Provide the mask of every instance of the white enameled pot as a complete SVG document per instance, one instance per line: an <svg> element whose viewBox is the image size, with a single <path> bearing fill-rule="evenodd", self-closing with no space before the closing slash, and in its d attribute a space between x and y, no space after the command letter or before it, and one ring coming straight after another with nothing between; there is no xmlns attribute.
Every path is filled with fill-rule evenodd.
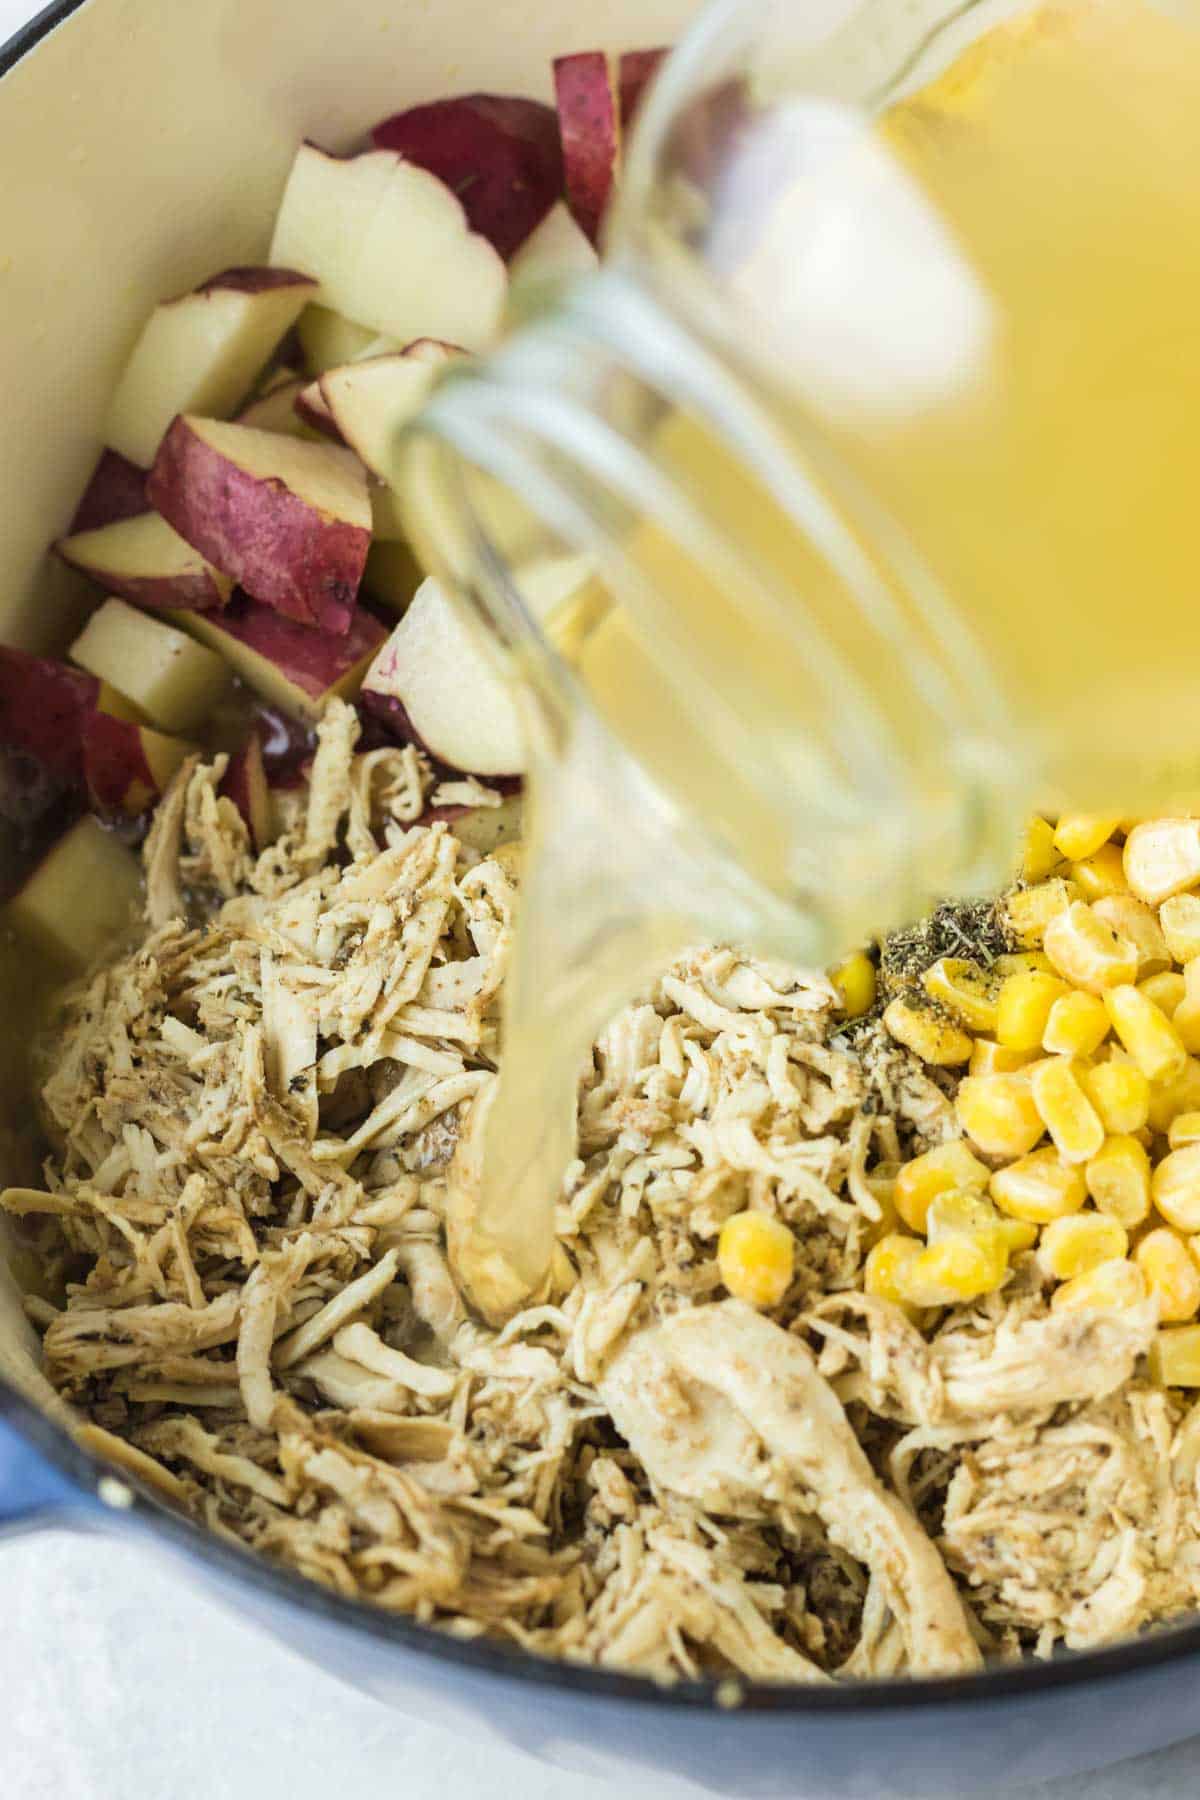
<svg viewBox="0 0 1200 1800"><path fill-rule="evenodd" d="M262 258L285 173L300 138L348 148L371 120L417 100L477 88L548 95L551 56L601 42L614 49L671 41L690 12L688 0L613 0L596 10L532 0L61 0L0 53L0 638L38 648L61 648L82 596L45 558L45 544L63 528L96 454L105 398L149 306L223 266ZM633 1765L658 1769L722 1794L781 1796L805 1792L963 1794L978 1785L1045 1778L1164 1745L1200 1729L1200 1626L1191 1624L1112 1651L953 1681L820 1690L750 1689L731 1711L702 1683L664 1692L629 1676L546 1664L502 1645L468 1644L347 1602L212 1538L106 1471L74 1444L35 1362L37 1346L0 1253L0 1530L68 1517L87 1530L135 1530L147 1550L172 1557L181 1576L217 1586L230 1605L350 1681L416 1716L506 1740L563 1767L618 1776ZM28 1107L24 1094L2 1095L9 1119Z"/></svg>

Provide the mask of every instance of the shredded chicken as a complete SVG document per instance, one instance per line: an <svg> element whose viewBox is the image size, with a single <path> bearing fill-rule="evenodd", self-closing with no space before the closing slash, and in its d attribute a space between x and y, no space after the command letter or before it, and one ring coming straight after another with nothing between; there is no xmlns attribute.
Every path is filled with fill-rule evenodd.
<svg viewBox="0 0 1200 1800"><path fill-rule="evenodd" d="M224 759L184 764L146 840L146 929L140 945L63 995L38 1095L49 1151L42 1188L10 1189L3 1201L42 1261L41 1293L29 1300L50 1375L100 1446L211 1527L350 1595L471 1635L503 1635L536 1651L673 1678L700 1674L796 1681L971 1669L982 1659L1098 1643L1193 1607L1200 1598L1200 1419L1139 1374L1156 1323L1150 1306L1122 1316L1050 1312L1035 1258L1018 1257L1006 1288L920 1332L898 1309L862 1293L862 1267L881 1214L869 1171L956 1134L948 1092L877 1028L840 1036L829 982L718 947L694 951L608 1026L579 1090L578 1153L560 1197L558 1254L548 1291L499 1329L473 1318L454 1280L477 1247L452 1203L451 1161L472 1155L501 1054L499 1007L518 901L512 850L478 858L422 816L429 805L498 800L478 783L441 785L416 750L357 751L357 715L335 702L323 718L309 787L277 842L256 856L237 810L218 793ZM715 1254L723 1222L748 1207L785 1222L796 1239L795 1277L781 1303L762 1315L725 1298Z"/></svg>

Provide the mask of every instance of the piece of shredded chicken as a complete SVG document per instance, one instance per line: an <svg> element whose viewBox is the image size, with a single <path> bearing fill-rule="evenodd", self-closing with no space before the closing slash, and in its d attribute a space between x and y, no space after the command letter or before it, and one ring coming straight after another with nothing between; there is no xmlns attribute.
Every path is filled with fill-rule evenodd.
<svg viewBox="0 0 1200 1800"><path fill-rule="evenodd" d="M65 994L46 1053L39 1102L49 1145L44 1186L4 1196L44 1265L40 1297L30 1300L50 1376L103 1441L211 1527L348 1594L470 1635L502 1635L536 1651L672 1678L702 1674L793 1681L973 1669L986 1657L1096 1644L1194 1606L1200 1596L1200 1420L1137 1373L1155 1323L1150 1307L1121 1316L1050 1313L1034 1258L1019 1258L1003 1292L948 1314L931 1338L861 1288L862 1265L881 1212L868 1171L956 1134L948 1094L879 1030L841 1037L828 982L718 947L689 955L603 1033L579 1094L578 1154L562 1190L552 1291L496 1331L472 1317L455 1284L446 1236L448 1169L475 1110L486 1106L500 1055L499 1006L518 902L519 853L468 854L443 823L421 825L436 778L414 749L356 752L357 715L339 702L325 712L308 791L278 842L256 856L237 810L218 793L225 760L185 764L146 839L146 931L138 947ZM796 1274L781 1304L762 1315L724 1297L715 1253L722 1222L749 1206L773 1214L796 1235Z"/></svg>

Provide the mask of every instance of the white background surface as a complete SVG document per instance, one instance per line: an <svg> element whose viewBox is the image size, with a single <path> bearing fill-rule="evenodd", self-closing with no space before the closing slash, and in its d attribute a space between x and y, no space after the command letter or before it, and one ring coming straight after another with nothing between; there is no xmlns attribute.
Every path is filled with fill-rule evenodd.
<svg viewBox="0 0 1200 1800"><path fill-rule="evenodd" d="M610 1800L619 1791L610 1784L544 1770L524 1757L407 1721L340 1686L248 1629L141 1549L50 1532L0 1540L0 1793L8 1800L352 1800L393 1792L418 1800ZM1122 1765L1107 1774L1020 1791L1028 1800L1179 1800L1200 1790L1200 1741L1160 1756ZM25 0L0 0L0 40L37 9ZM622 1784L621 1800L657 1800L654 1782ZM793 1800L823 1800L819 1789L810 1789Z"/></svg>

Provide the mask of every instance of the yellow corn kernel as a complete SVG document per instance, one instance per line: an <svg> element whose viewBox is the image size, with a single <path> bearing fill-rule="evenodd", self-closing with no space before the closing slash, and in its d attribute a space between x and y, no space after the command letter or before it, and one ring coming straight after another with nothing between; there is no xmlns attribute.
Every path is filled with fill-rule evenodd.
<svg viewBox="0 0 1200 1800"><path fill-rule="evenodd" d="M1162 1010L1130 983L1107 989L1104 998L1113 1026L1121 1042L1151 1083L1169 1084L1181 1075L1187 1063L1187 1052L1172 1022Z"/></svg>
<svg viewBox="0 0 1200 1800"><path fill-rule="evenodd" d="M1082 1212L1052 1221L1043 1228L1039 1245L1039 1257L1047 1270L1056 1280L1065 1281L1087 1274L1105 1262L1125 1257L1128 1249L1128 1234L1116 1219L1098 1212Z"/></svg>
<svg viewBox="0 0 1200 1800"><path fill-rule="evenodd" d="M885 1236L898 1230L901 1223L895 1199L896 1181L901 1165L897 1162L880 1162L864 1176L866 1186L879 1204L881 1216L877 1221L867 1221L865 1236L868 1247L872 1246Z"/></svg>
<svg viewBox="0 0 1200 1800"><path fill-rule="evenodd" d="M966 1063L971 1055L972 1040L963 1030L929 1006L916 1004L897 998L889 1004L883 1015L883 1022L894 1039L912 1052L923 1062L937 1066L953 1066Z"/></svg>
<svg viewBox="0 0 1200 1800"><path fill-rule="evenodd" d="M1093 912L1121 938L1133 945L1138 957L1137 980L1169 968L1172 957L1155 910L1128 893L1103 896L1093 902Z"/></svg>
<svg viewBox="0 0 1200 1800"><path fill-rule="evenodd" d="M1087 1200L1083 1171L1066 1161L1052 1147L1044 1147L1023 1156L991 1175L989 1191L997 1207L1006 1214L1029 1224L1044 1224L1080 1211Z"/></svg>
<svg viewBox="0 0 1200 1800"><path fill-rule="evenodd" d="M865 1292L870 1296L904 1306L909 1305L903 1286L904 1276L923 1249L919 1240L899 1233L890 1233L879 1240L870 1251L865 1262L863 1279Z"/></svg>
<svg viewBox="0 0 1200 1800"><path fill-rule="evenodd" d="M1037 1051L1021 1052L1011 1050L985 1038L977 1038L974 1043L968 1069L970 1076L984 1076L996 1073L1009 1073L1024 1067L1037 1058Z"/></svg>
<svg viewBox="0 0 1200 1800"><path fill-rule="evenodd" d="M1058 997L1051 1006L1042 1037L1042 1046L1048 1053L1082 1057L1089 1057L1098 1049L1109 1032L1110 1024L1106 1008L1099 997L1080 990L1075 990Z"/></svg>
<svg viewBox="0 0 1200 1800"><path fill-rule="evenodd" d="M1138 824L1127 836L1124 853L1126 878L1133 893L1139 898L1155 906L1200 882L1200 819L1164 818Z"/></svg>
<svg viewBox="0 0 1200 1800"><path fill-rule="evenodd" d="M913 1231L925 1231L927 1212L932 1201L940 1195L953 1191L984 1192L988 1183L990 1170L972 1154L963 1140L954 1140L937 1146L902 1165L896 1176L894 1198L899 1215Z"/></svg>
<svg viewBox="0 0 1200 1800"><path fill-rule="evenodd" d="M1011 891L1002 902L1002 917L1012 938L1024 948L1033 949L1042 945L1046 930L1053 918L1081 899L1080 890L1073 881L1057 877L1026 888Z"/></svg>
<svg viewBox="0 0 1200 1800"><path fill-rule="evenodd" d="M998 995L994 1025L998 1043L1009 1049L1032 1051L1040 1046L1051 1009L1056 1001L1068 993L1065 984L1055 975L1031 971L1012 975L1003 982Z"/></svg>
<svg viewBox="0 0 1200 1800"><path fill-rule="evenodd" d="M1174 970L1163 970L1138 981L1136 985L1142 994L1173 1020L1175 1013L1186 997L1186 984L1182 974Z"/></svg>
<svg viewBox="0 0 1200 1800"><path fill-rule="evenodd" d="M1028 822L1022 839L1019 869L1020 878L1027 883L1037 883L1054 874L1060 869L1064 859L1054 844L1054 827L1041 815L1033 815Z"/></svg>
<svg viewBox="0 0 1200 1800"><path fill-rule="evenodd" d="M989 1293L1001 1285L1007 1272L1007 1255L1000 1237L984 1238L954 1235L928 1245L899 1273L898 1286L909 1304L919 1307L950 1306Z"/></svg>
<svg viewBox="0 0 1200 1800"><path fill-rule="evenodd" d="M1186 995L1171 1012L1172 1022L1186 1050L1191 1054L1200 1052L1200 1000L1194 999Z"/></svg>
<svg viewBox="0 0 1200 1800"><path fill-rule="evenodd" d="M937 1243L954 1236L985 1237L1000 1233L1003 1222L1001 1215L983 1192L968 1190L950 1190L936 1196L931 1202L926 1214L925 1235L929 1243Z"/></svg>
<svg viewBox="0 0 1200 1800"><path fill-rule="evenodd" d="M842 1014L850 1019L860 1017L868 1012L875 1003L877 988L877 972L874 964L866 952L860 950L854 952L830 971L830 978L840 998Z"/></svg>
<svg viewBox="0 0 1200 1800"><path fill-rule="evenodd" d="M1184 980L1185 996L1189 1001L1200 1001L1200 962L1193 960L1184 964L1181 972Z"/></svg>
<svg viewBox="0 0 1200 1800"><path fill-rule="evenodd" d="M943 957L929 967L922 976L922 984L927 994L944 1008L947 1013L972 1032L990 1032L995 1028L998 984L993 976L979 964L963 958Z"/></svg>
<svg viewBox="0 0 1200 1800"><path fill-rule="evenodd" d="M1151 1380L1164 1387L1200 1387L1200 1326L1192 1325L1159 1330L1149 1351L1148 1368Z"/></svg>
<svg viewBox="0 0 1200 1800"><path fill-rule="evenodd" d="M723 1283L731 1295L756 1307L770 1307L780 1303L790 1285L794 1270L795 1239L789 1228L771 1215L756 1211L742 1211L726 1220L721 1230L718 1245L718 1265Z"/></svg>
<svg viewBox="0 0 1200 1800"><path fill-rule="evenodd" d="M1134 945L1116 933L1088 904L1077 901L1055 915L1047 924L1044 939L1046 952L1056 972L1073 985L1097 995L1114 986L1133 983L1138 972L1138 953Z"/></svg>
<svg viewBox="0 0 1200 1800"><path fill-rule="evenodd" d="M1100 1212L1115 1220L1128 1231L1139 1225L1149 1216L1151 1203L1151 1166L1145 1147L1131 1134L1115 1134L1107 1138L1099 1151L1088 1162L1084 1173L1088 1192Z"/></svg>
<svg viewBox="0 0 1200 1800"><path fill-rule="evenodd" d="M1109 840L1121 825L1121 818L1077 813L1062 815L1058 821L1053 840L1056 849L1071 862L1090 856Z"/></svg>
<svg viewBox="0 0 1200 1800"><path fill-rule="evenodd" d="M1054 1310L1125 1310L1140 1304L1146 1297L1145 1280L1139 1268L1128 1260L1110 1260L1058 1287L1053 1294L1051 1303Z"/></svg>
<svg viewBox="0 0 1200 1800"><path fill-rule="evenodd" d="M1200 1110L1180 1114L1171 1121L1168 1131L1168 1141L1171 1149L1181 1148L1186 1145L1200 1141Z"/></svg>
<svg viewBox="0 0 1200 1800"><path fill-rule="evenodd" d="M1069 1162L1085 1162L1101 1148L1105 1134L1103 1124L1084 1091L1071 1060L1065 1057L1051 1057L1033 1066L1031 1073L1031 1085L1035 1106L1060 1154Z"/></svg>
<svg viewBox="0 0 1200 1800"><path fill-rule="evenodd" d="M1043 950L1025 950L1024 951L1003 953L995 958L992 965L992 974L999 981L1005 980L1012 975L1032 970L1053 973L1052 965Z"/></svg>
<svg viewBox="0 0 1200 1800"><path fill-rule="evenodd" d="M1151 1181L1151 1194L1156 1209L1168 1223L1187 1234L1200 1233L1200 1145L1192 1144L1170 1151L1154 1168Z"/></svg>
<svg viewBox="0 0 1200 1800"><path fill-rule="evenodd" d="M1183 1070L1174 1080L1150 1086L1148 1123L1155 1132L1168 1132L1171 1121L1181 1113L1200 1109L1200 1060L1190 1055Z"/></svg>
<svg viewBox="0 0 1200 1800"><path fill-rule="evenodd" d="M1140 1069L1122 1053L1120 1060L1112 1059L1091 1068L1080 1068L1079 1078L1084 1091L1100 1118L1106 1133L1131 1133L1142 1129L1147 1123L1151 1098L1150 1083Z"/></svg>
<svg viewBox="0 0 1200 1800"><path fill-rule="evenodd" d="M1028 1072L1018 1071L978 1077L969 1076L960 1082L955 1099L956 1115L963 1132L985 1155L1017 1158L1032 1149L1042 1135L1044 1127L1034 1102Z"/></svg>
<svg viewBox="0 0 1200 1800"><path fill-rule="evenodd" d="M1127 895L1129 891L1124 874L1122 849L1117 843L1108 842L1090 856L1069 865L1069 874L1079 887L1085 900L1092 902L1108 897Z"/></svg>
<svg viewBox="0 0 1200 1800"><path fill-rule="evenodd" d="M1160 1322L1180 1323L1192 1320L1200 1309L1200 1272L1180 1235L1164 1227L1150 1231L1140 1239L1133 1253L1133 1259L1141 1270L1150 1296L1158 1299Z"/></svg>
<svg viewBox="0 0 1200 1800"><path fill-rule="evenodd" d="M1181 894L1164 900L1158 911L1158 918L1171 956L1177 963L1187 964L1200 955L1200 897L1190 894Z"/></svg>

